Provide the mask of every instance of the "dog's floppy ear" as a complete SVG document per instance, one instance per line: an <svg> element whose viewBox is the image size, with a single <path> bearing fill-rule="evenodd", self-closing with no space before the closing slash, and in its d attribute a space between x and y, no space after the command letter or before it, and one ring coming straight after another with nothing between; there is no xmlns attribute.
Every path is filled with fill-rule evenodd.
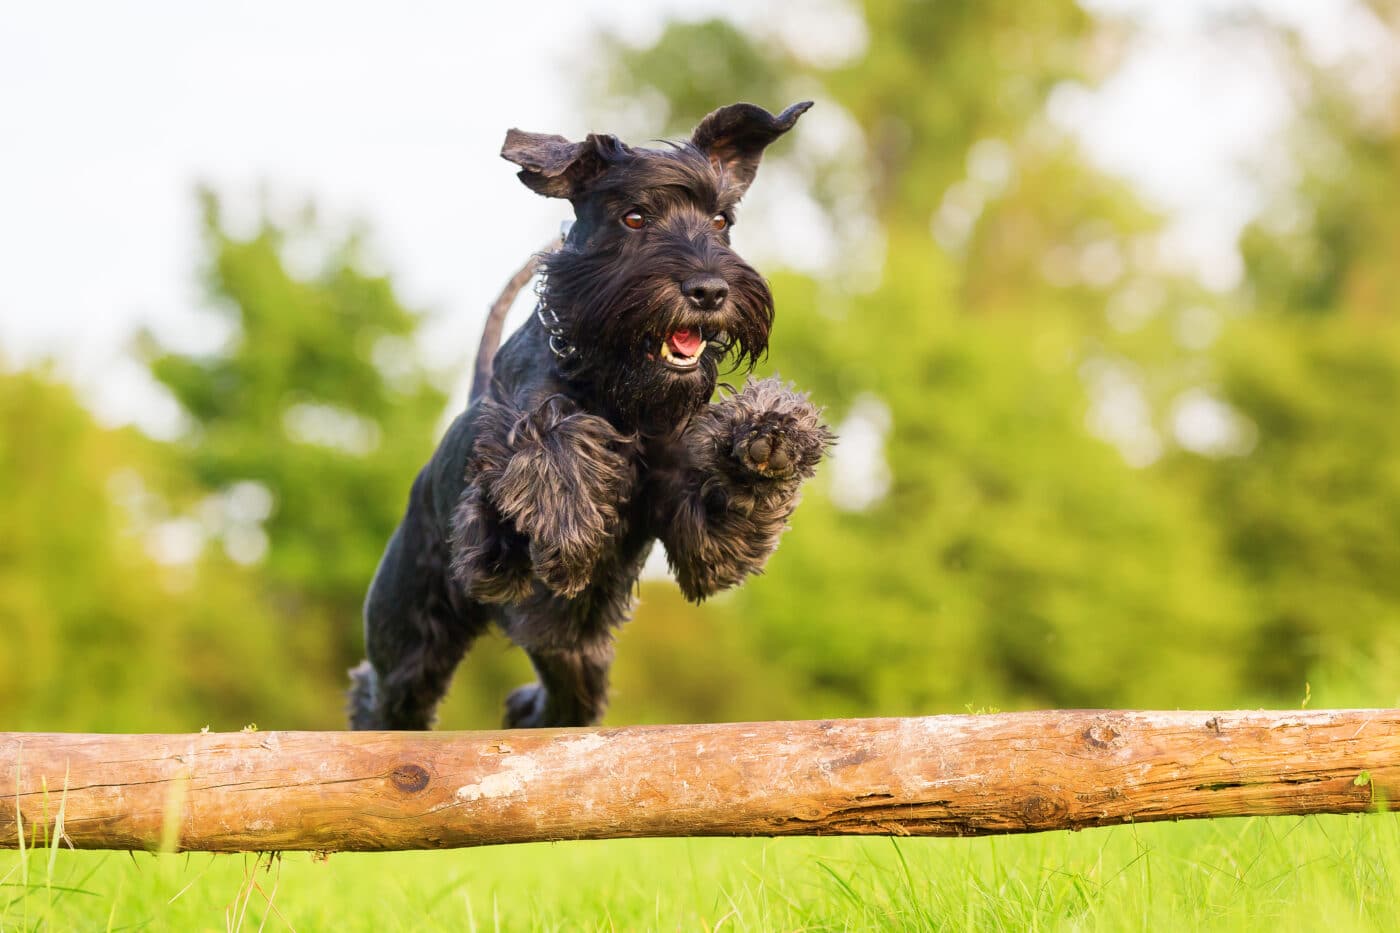
<svg viewBox="0 0 1400 933"><path fill-rule="evenodd" d="M713 165L743 192L753 181L763 152L767 146L794 126L798 118L812 106L812 101L804 101L791 106L776 117L764 109L753 104L739 103L718 109L704 118L693 132L691 143L708 157Z"/></svg>
<svg viewBox="0 0 1400 933"><path fill-rule="evenodd" d="M525 185L540 194L550 197L573 199L583 193L595 179L605 171L609 164L620 161L630 156L631 150L613 136L590 134L583 142L573 143L561 136L526 132L512 128L507 133L500 156L522 167L518 176Z"/></svg>

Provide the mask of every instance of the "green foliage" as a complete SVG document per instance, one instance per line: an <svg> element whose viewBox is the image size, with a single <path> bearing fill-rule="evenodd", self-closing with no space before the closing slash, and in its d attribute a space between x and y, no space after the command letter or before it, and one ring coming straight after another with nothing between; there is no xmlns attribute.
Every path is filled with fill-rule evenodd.
<svg viewBox="0 0 1400 933"><path fill-rule="evenodd" d="M316 658L321 646L301 644L283 634L282 621L260 603L256 581L238 573L206 572L204 565L163 566L146 553L156 526L142 526L127 509L133 497L157 497L148 484L164 476L157 446L131 432L113 432L96 426L68 389L41 373L0 374L0 608L6 648L0 655L0 717L9 729L100 731L128 729L195 731L205 725L236 729L243 711L276 711L280 722L310 726L335 721L321 709L323 698L298 673Z"/></svg>
<svg viewBox="0 0 1400 933"><path fill-rule="evenodd" d="M1300 683L1311 668L1362 652L1373 657L1395 654L1400 643L1400 497L1400 320L1368 321L1345 315L1301 317L1260 314L1235 325L1222 341L1216 357L1221 395L1253 424L1258 439L1248 456L1205 462L1183 458L1173 465L1216 517L1233 570L1248 583L1250 647L1246 668L1258 685Z"/></svg>
<svg viewBox="0 0 1400 933"><path fill-rule="evenodd" d="M1251 423L1257 441L1248 455L1208 465L1177 463L1216 517L1235 569L1250 585L1251 668L1257 680L1295 681L1309 668L1394 658L1400 625L1400 475L1395 468L1400 448L1400 276L1395 258L1400 254L1400 89L1395 85L1358 86L1351 61L1327 69L1307 60L1300 43L1290 47L1303 107L1274 172L1270 204L1241 240L1253 310L1228 330L1212 360L1212 377L1222 396ZM1400 7L1386 0L1370 4L1394 42L1400 34Z"/></svg>
<svg viewBox="0 0 1400 933"><path fill-rule="evenodd" d="M930 295L947 294L926 263L890 250L887 279L862 316L853 310L848 326L802 322L829 335L832 349L867 362L862 390L882 400L892 426L883 450L893 481L888 495L866 511L841 511L829 494L809 496L767 575L738 594L739 612L764 621L761 640L780 666L811 678L809 697L823 713L956 710L968 701L1005 705L1210 705L1229 702L1238 682L1242 629L1240 595L1230 579L1218 575L1211 530L1189 498L1126 465L1115 449L1084 431L1086 400L1074 350L1083 333L1074 316L1043 307L1036 315L945 316L925 311ZM776 352L790 376L821 360L806 347L793 355L780 339ZM783 305L788 329L805 306L788 298Z"/></svg>
<svg viewBox="0 0 1400 933"><path fill-rule="evenodd" d="M211 305L233 336L212 355L190 355L162 348L148 339L151 371L187 412L189 426L179 446L193 476L206 490L222 491L237 483L256 482L272 496L272 507L264 525L269 545L261 573L294 614L323 621L317 637L326 639L342 662L351 663L360 652L357 619L367 582L407 500L408 482L430 453L446 398L435 374L425 369L412 342L423 318L400 305L387 278L364 272L359 235L332 238L308 217L282 229L264 217L253 237L239 239L224 228L214 194L202 194L209 259L205 273ZM285 260L289 245L324 252L320 268L308 277L292 275Z"/></svg>

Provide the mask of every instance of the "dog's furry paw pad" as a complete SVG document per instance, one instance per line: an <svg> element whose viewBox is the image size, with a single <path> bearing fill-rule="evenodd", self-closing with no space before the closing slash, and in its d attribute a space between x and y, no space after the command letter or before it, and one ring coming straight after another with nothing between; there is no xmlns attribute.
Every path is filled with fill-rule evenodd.
<svg viewBox="0 0 1400 933"><path fill-rule="evenodd" d="M767 411L757 413L734 426L734 442L731 453L745 473L766 479L784 480L796 477L806 478L811 476L831 440L830 432L818 421L815 410L799 411Z"/></svg>
<svg viewBox="0 0 1400 933"><path fill-rule="evenodd" d="M797 467L796 452L781 427L764 424L742 433L734 445L733 454L746 471L769 479L783 479L793 475Z"/></svg>
<svg viewBox="0 0 1400 933"><path fill-rule="evenodd" d="M725 397L710 406L691 434L695 463L714 462L715 457L731 460L731 464L713 463L716 467L732 472L735 463L742 475L776 481L810 477L834 437L821 420L821 411L803 394L776 378L749 381L741 391Z"/></svg>
<svg viewBox="0 0 1400 933"><path fill-rule="evenodd" d="M547 698L547 693L540 683L530 683L517 688L510 693L505 703L506 711L503 723L505 728L535 728L542 722Z"/></svg>

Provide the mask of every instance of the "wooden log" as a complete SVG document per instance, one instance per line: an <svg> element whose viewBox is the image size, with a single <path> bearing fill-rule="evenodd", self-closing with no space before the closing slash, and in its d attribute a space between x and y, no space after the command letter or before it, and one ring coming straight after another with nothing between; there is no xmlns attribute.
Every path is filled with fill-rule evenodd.
<svg viewBox="0 0 1400 933"><path fill-rule="evenodd" d="M15 847L20 825L27 845L55 831L61 804L63 841L79 848L210 850L398 850L614 837L870 834L958 836L1080 828L1128 822L1271 814L1353 813L1376 809L1400 792L1400 709L1295 712L1159 712L1065 711L911 718L461 733L325 733L285 732L177 735L0 734L0 804L0 846Z"/></svg>

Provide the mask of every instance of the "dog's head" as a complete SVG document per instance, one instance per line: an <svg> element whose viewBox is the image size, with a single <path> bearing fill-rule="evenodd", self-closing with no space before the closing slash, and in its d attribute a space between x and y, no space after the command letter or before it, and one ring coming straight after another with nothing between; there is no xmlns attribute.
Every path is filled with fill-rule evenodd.
<svg viewBox="0 0 1400 933"><path fill-rule="evenodd" d="M689 141L655 150L631 147L608 135L590 135L583 141L510 130L501 155L521 167L520 180L538 194L570 200L577 218L562 248L546 258L547 288L545 299L571 349L562 366L571 377L592 382L621 414L642 422L678 420L713 393L723 360L750 367L766 350L774 303L764 279L732 250L729 239L737 205L753 180L765 148L790 129L811 104L804 101L775 116L757 106L742 103L719 109L702 120Z"/></svg>

